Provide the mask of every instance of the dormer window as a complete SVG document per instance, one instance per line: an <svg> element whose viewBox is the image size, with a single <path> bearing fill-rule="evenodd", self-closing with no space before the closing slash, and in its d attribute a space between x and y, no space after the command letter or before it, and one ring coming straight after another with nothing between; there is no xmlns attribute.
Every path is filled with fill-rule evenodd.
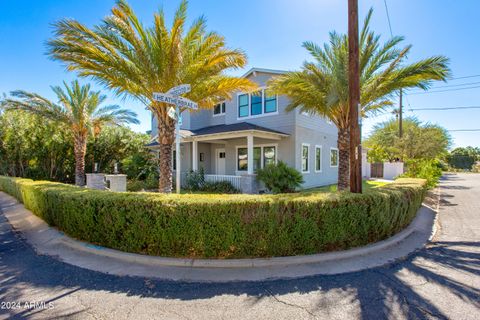
<svg viewBox="0 0 480 320"><path fill-rule="evenodd" d="M225 101L214 106L213 110L213 114L214 116L221 115L225 114L226 106Z"/></svg>
<svg viewBox="0 0 480 320"><path fill-rule="evenodd" d="M264 115L270 114L274 114L278 112L277 99L277 95L270 92L266 89L264 89L248 94L242 94L238 95L238 118L254 117Z"/></svg>

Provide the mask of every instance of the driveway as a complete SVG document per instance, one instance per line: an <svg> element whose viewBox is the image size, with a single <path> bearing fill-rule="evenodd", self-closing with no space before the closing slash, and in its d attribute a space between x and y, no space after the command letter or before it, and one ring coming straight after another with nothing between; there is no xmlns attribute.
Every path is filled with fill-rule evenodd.
<svg viewBox="0 0 480 320"><path fill-rule="evenodd" d="M334 276L318 276L292 280L282 280L256 283L252 282L213 284L180 283L141 278L119 277L86 270L60 262L51 257L37 255L22 239L20 235L13 232L3 215L0 214L0 318L22 318L41 319L57 317L87 319L363 319L480 319L480 175L475 174L444 175L441 184L442 197L439 217L440 229L431 244L404 260L382 267L364 271Z"/></svg>

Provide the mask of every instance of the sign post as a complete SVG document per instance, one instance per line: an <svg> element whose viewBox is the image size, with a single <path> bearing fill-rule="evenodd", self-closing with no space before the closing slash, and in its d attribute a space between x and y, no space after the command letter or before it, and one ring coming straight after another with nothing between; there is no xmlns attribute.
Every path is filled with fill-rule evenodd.
<svg viewBox="0 0 480 320"><path fill-rule="evenodd" d="M153 99L156 101L175 105L174 113L170 108L167 115L176 121L175 128L175 132L176 136L175 140L176 160L176 193L180 193L181 179L181 153L180 146L181 138L180 133L181 117L181 113L180 109L181 107L194 110L198 109L198 104L188 99L181 97L181 95L190 92L191 88L190 84L183 84L172 88L165 93L153 93Z"/></svg>

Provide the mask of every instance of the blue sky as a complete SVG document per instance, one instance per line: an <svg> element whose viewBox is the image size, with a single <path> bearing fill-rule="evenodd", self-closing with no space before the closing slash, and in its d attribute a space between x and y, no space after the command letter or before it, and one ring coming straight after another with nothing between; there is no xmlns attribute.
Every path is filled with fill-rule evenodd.
<svg viewBox="0 0 480 320"><path fill-rule="evenodd" d="M304 61L310 59L300 43L307 40L321 44L328 40L328 31L346 32L347 24L346 15L347 9L346 0L270 0L218 1L190 0L189 5L189 20L204 14L208 20L208 28L224 35L229 46L244 49L249 58L248 68L257 67L287 70L297 70ZM54 98L49 86L74 79L76 74L66 72L60 62L50 60L45 54L45 41L52 36L51 23L64 17L74 18L90 26L99 22L109 11L115 2L110 0L20 1L0 0L0 93L20 89L36 92L50 98ZM480 11L480 1L472 0L453 1L423 0L387 0L394 35L406 36L405 44L413 44L409 60L413 61L431 55L444 55L450 58L454 78L480 74L480 43L478 39L480 32L480 21L477 16ZM439 124L448 129L480 129L480 109L473 109L445 111L409 111L408 108L479 106L480 88L422 94L408 94L404 104L406 108L405 116L416 115L420 120ZM359 0L360 14L362 20L369 7L375 8L371 27L386 40L390 33L383 0ZM170 19L179 1L129 0L144 24L150 24L153 12L162 6ZM117 99L109 92L105 91L110 97L109 103L116 103L135 110L139 115L142 124L131 127L138 131L150 130L150 115L139 102L129 100L125 101ZM455 146L480 145L480 132L451 132ZM447 83L438 83L434 87L457 85L461 86L432 89L430 91L464 88L460 84L480 82L480 77L451 80ZM364 120L364 135L368 133L375 123L386 120L392 115L388 114ZM244 69L232 73L241 75Z"/></svg>

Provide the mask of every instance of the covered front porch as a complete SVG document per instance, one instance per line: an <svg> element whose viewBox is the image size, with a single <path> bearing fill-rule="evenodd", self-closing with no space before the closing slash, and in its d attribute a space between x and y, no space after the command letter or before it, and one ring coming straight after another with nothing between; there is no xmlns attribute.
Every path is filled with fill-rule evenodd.
<svg viewBox="0 0 480 320"><path fill-rule="evenodd" d="M183 183L189 170L198 171L201 167L205 173L205 180L214 182L221 181L227 181L244 193L258 193L262 189L256 179L256 170L265 166L270 163L276 163L279 153L279 148L281 140L289 136L288 134L247 123L214 126L192 131L182 130L181 149L181 167Z"/></svg>

